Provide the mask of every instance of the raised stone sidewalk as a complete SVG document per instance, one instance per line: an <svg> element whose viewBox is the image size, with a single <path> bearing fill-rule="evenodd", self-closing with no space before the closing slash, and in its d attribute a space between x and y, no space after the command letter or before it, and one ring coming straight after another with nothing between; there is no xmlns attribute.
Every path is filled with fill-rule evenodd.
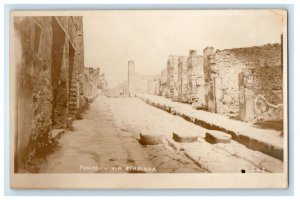
<svg viewBox="0 0 300 200"><path fill-rule="evenodd" d="M172 114L177 115L191 122L204 128L202 131L201 132L205 131L204 129L214 130L222 131L231 135L231 139L255 151L259 151L263 153L271 156L280 160L283 160L283 138L281 132L279 131L267 129L262 129L254 127L251 123L242 122L242 121L233 120L219 114L207 112L208 111L197 110L193 109L191 105L181 103L172 101L166 98L160 96L148 95L136 95L141 99L148 104L164 110ZM188 131L185 135L180 137L178 134L173 135L173 138L179 143L181 139L185 143L184 138L191 141L195 140L195 132L188 133Z"/></svg>

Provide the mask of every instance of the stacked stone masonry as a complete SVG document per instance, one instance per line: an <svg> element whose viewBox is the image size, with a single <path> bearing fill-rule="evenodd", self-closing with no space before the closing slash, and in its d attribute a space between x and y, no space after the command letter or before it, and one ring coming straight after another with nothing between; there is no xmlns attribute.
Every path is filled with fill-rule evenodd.
<svg viewBox="0 0 300 200"><path fill-rule="evenodd" d="M197 50L191 50L188 56L180 56L170 55L167 61L166 66L159 75L155 75L151 77L142 77L135 72L134 62L130 60L129 67L129 74L128 78L130 94L145 93L145 81L147 84L147 94L163 96L174 101L193 104L194 108L221 114L236 119L247 121L282 121L283 115L282 105L283 101L282 85L283 81L282 72L282 51L281 44L265 44L267 45L219 50L215 51L213 47L208 47L203 50L203 55L197 55ZM136 77L141 77L138 81Z"/></svg>
<svg viewBox="0 0 300 200"><path fill-rule="evenodd" d="M20 172L25 170L37 158L43 156L48 148L43 147L51 145L51 134L52 130L64 128L68 128L71 122L76 116L86 105L86 98L87 92L85 79L84 60L83 23L81 16L56 17L14 17L14 21L15 39L14 39L16 78L16 90L17 98L16 105L17 127L16 132L15 167L15 171Z"/></svg>

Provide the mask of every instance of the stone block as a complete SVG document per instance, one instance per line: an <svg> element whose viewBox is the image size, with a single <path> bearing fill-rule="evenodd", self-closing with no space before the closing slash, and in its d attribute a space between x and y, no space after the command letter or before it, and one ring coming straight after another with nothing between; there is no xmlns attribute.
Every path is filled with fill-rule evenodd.
<svg viewBox="0 0 300 200"><path fill-rule="evenodd" d="M153 145L162 144L163 142L163 135L150 133L140 133L140 136L139 143L143 145Z"/></svg>
<svg viewBox="0 0 300 200"><path fill-rule="evenodd" d="M226 133L221 131L209 130L206 132L205 139L206 141L212 144L221 143L230 143L231 139L231 135L230 135Z"/></svg>
<svg viewBox="0 0 300 200"><path fill-rule="evenodd" d="M173 133L173 138L176 142L185 143L197 142L199 138L199 135L195 134L191 134L187 135L173 132L175 133Z"/></svg>

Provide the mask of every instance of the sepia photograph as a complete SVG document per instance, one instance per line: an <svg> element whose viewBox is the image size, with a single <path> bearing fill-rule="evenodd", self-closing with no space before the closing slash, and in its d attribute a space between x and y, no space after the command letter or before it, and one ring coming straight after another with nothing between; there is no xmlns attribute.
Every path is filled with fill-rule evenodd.
<svg viewBox="0 0 300 200"><path fill-rule="evenodd" d="M10 126L10 180L12 188L217 188L286 188L288 184L288 163L287 44L287 11L278 9L238 10L115 10L81 11L10 11L10 111L11 115Z"/></svg>

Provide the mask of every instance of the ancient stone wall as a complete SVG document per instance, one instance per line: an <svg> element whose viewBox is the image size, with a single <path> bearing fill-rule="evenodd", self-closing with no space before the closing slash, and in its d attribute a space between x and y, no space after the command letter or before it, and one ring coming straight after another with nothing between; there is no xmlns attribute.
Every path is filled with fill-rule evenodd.
<svg viewBox="0 0 300 200"><path fill-rule="evenodd" d="M247 121L267 121L282 120L283 118L282 101L283 103L282 82L282 67L278 61L274 66L266 65L256 68L249 68L245 69L241 72L239 77L240 97L240 119Z"/></svg>
<svg viewBox="0 0 300 200"><path fill-rule="evenodd" d="M97 86L98 89L102 90L102 92L104 95L107 94L108 88L108 82L105 78L105 74L103 72L99 77L98 79Z"/></svg>
<svg viewBox="0 0 300 200"><path fill-rule="evenodd" d="M197 51L193 50L192 49L189 53L189 56L187 60L187 64L188 82L188 98L187 98L189 103L192 103L194 100L195 102L197 91L196 85L196 81L197 63Z"/></svg>
<svg viewBox="0 0 300 200"><path fill-rule="evenodd" d="M282 57L280 44L268 44L266 45L242 48L229 49L219 50L215 51L213 47L208 47L203 50L203 55L197 55L197 51L191 50L188 57L170 55L167 61L167 67L163 69L159 77L148 82L148 94L160 95L175 101L192 103L194 108L206 110L210 112L219 113L226 116L246 121L261 120L280 120L282 117L282 66L281 61ZM154 80L159 80L158 93L154 92L156 87ZM263 98L256 98L261 95ZM265 101L263 109L262 105Z"/></svg>
<svg viewBox="0 0 300 200"><path fill-rule="evenodd" d="M15 38L14 43L16 52L15 56L17 61L15 65L17 73L17 93L17 101L16 110L18 118L16 138L16 162L15 171L21 171L28 167L34 159L43 155L50 149L51 143L50 136L52 128L66 128L71 115L70 104L70 95L72 92L72 84L77 81L77 72L83 62L83 45L79 45L75 48L75 44L79 39L82 43L82 33L80 39L77 37L78 30L82 28L82 17L14 17L14 22ZM75 102L78 102L77 89Z"/></svg>
<svg viewBox="0 0 300 200"><path fill-rule="evenodd" d="M135 94L135 90L134 92L135 86L135 65L134 61L128 61L128 86L129 96L134 96Z"/></svg>
<svg viewBox="0 0 300 200"><path fill-rule="evenodd" d="M52 39L51 18L33 17L14 17L14 27L16 35L14 46L19 58L15 66L17 71L17 106L17 118L16 149L15 148L16 163L15 170L22 170L29 159L34 156L33 153L40 153L36 147L41 143L47 143L48 141L44 141L52 127L52 105L51 103L53 98L52 94L51 79L51 53ZM42 137L41 141L37 142L37 137Z"/></svg>
<svg viewBox="0 0 300 200"><path fill-rule="evenodd" d="M178 88L179 90L178 81L178 64L179 56L176 56L173 55L169 56L167 64L167 74L169 83L170 97L168 97L174 101L178 101Z"/></svg>
<svg viewBox="0 0 300 200"><path fill-rule="evenodd" d="M85 77L85 98L89 100L89 101L94 99L98 94L98 90L100 75L100 68L96 68L88 67L90 68L85 67L84 71Z"/></svg>
<svg viewBox="0 0 300 200"><path fill-rule="evenodd" d="M150 94L155 95L159 95L159 88L160 82L159 75L156 75L152 77L148 80L147 87L147 93Z"/></svg>
<svg viewBox="0 0 300 200"><path fill-rule="evenodd" d="M151 78L153 76L147 75L142 75L136 72L135 70L135 66L134 61L129 61L128 64L128 89L129 95L130 97L134 97L137 94L143 94L147 93L148 87L148 82Z"/></svg>
<svg viewBox="0 0 300 200"><path fill-rule="evenodd" d="M195 98L193 102L194 103L196 104L196 108L199 109L207 109L207 106L205 100L205 89L204 72L204 67L203 60L204 60L203 56L197 56L197 62L196 73L196 78L195 82L196 87Z"/></svg>
<svg viewBox="0 0 300 200"><path fill-rule="evenodd" d="M262 95L271 96L272 101L279 102L279 98L274 94L276 93L280 96L282 88L282 82L280 78L281 60L281 46L278 44L269 44L267 45L243 48L219 50L213 53L213 48L207 48L204 52L205 85L206 87L206 98L208 105L208 110L211 111L237 118L240 114L240 95L239 74L244 70L249 70L254 73L253 76L256 77L254 83L256 92L252 94L262 93ZM270 83L271 84L266 83L272 79L276 86L273 90L272 88L274 84ZM270 74L274 74L273 78L268 78ZM265 76L262 74L268 74Z"/></svg>
<svg viewBox="0 0 300 200"><path fill-rule="evenodd" d="M269 44L265 45L250 47L219 50L215 51L213 47L208 47L203 50L203 55L197 55L197 50L190 50L188 57L171 55L167 59L167 65L158 76L142 76L135 72L134 62L130 60L128 68L129 80L128 82L129 94L145 93L163 96L172 100L187 103L191 103L194 108L221 114L229 117L246 121L261 120L282 120L282 66L281 61L282 57L281 52L282 49L280 44Z"/></svg>
<svg viewBox="0 0 300 200"><path fill-rule="evenodd" d="M179 89L178 90L178 101L183 102L188 102L189 86L188 80L187 63L187 57L180 57L178 63L178 85Z"/></svg>

